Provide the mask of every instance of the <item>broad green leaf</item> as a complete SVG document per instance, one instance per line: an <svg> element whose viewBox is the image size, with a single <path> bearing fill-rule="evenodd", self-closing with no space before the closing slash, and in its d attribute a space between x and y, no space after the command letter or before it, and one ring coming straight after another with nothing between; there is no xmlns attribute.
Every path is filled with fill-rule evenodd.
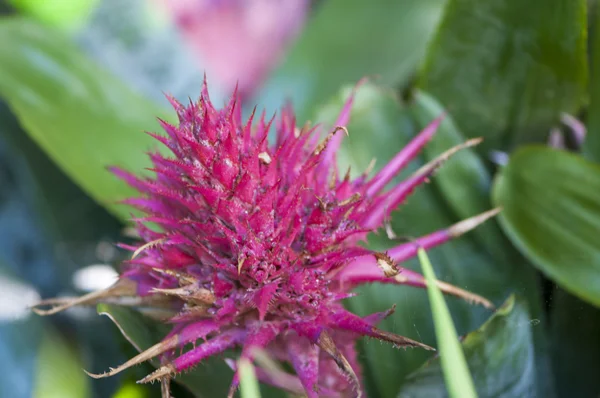
<svg viewBox="0 0 600 398"><path fill-rule="evenodd" d="M259 94L261 105L266 101L270 110L277 111L285 99L292 99L301 122L312 113L316 106L328 100L344 84L352 84L366 76L376 77L381 84L393 86L407 81L424 55L427 42L433 34L446 0L403 0L399 1L377 0L366 2L362 0L328 0L319 6L283 63Z"/></svg>
<svg viewBox="0 0 600 398"><path fill-rule="evenodd" d="M552 326L550 330L552 353L552 361L558 396L567 397L596 398L600 396L600 341L600 309L592 306L567 293L561 289L556 289L552 298L551 316Z"/></svg>
<svg viewBox="0 0 600 398"><path fill-rule="evenodd" d="M427 282L427 288L435 329L439 352L441 365L445 382L446 388L450 397L455 398L476 398L477 396L469 370L448 308L444 300L443 294L436 285L436 281L435 273L428 257L424 249L420 248L418 252L418 257L425 277Z"/></svg>
<svg viewBox="0 0 600 398"><path fill-rule="evenodd" d="M459 218L465 218L475 213L480 213L492 207L490 196L491 179L482 161L473 150L467 149L443 166L433 179L433 183L438 189L440 194ZM520 271L512 267L506 272L524 272L529 281L520 285L518 275L512 276L515 287L525 286L523 294L530 300L532 314L543 320L539 304L539 290L533 278L533 272L504 235L497 222L493 220L480 225L470 237L480 245L480 250L486 250L497 264L519 264L527 269ZM536 366L538 386L538 393L547 397L553 396L553 386L548 355L547 339L542 328L533 329L536 353ZM453 120L452 115L446 115L437 133L423 151L425 158L430 161L446 149L459 144L465 140ZM443 108L434 98L423 92L417 92L411 107L419 129L423 128L434 118L442 114Z"/></svg>
<svg viewBox="0 0 600 398"><path fill-rule="evenodd" d="M474 212L482 212L490 209L489 189L491 185L488 171L483 162L473 150L469 149L460 152L460 161L449 161L436 173L436 177L433 181L441 193L451 206L457 216L465 218L472 216ZM443 120L438 128L438 132L424 148L423 153L427 160L432 160L445 151L466 141L466 139L457 127L451 114L444 115L445 110L431 95L421 91L417 91L414 96L414 102L411 107L417 126L422 129L438 117L445 115ZM464 185L472 185L468 189L464 189Z"/></svg>
<svg viewBox="0 0 600 398"><path fill-rule="evenodd" d="M98 2L98 0L71 0L67 1L61 0L7 0L15 7L24 13L32 16L44 22L60 28L71 28L76 27L85 21L86 17L88 17L91 11Z"/></svg>
<svg viewBox="0 0 600 398"><path fill-rule="evenodd" d="M493 207L490 198L491 178L483 162L474 149L469 148L461 151L459 155L444 164L437 172L432 182L451 209L456 217L460 219L465 219L479 213L485 212ZM467 140L458 128L451 115L446 114L436 134L423 150L423 156L427 161L431 161L448 149L463 143ZM511 262L515 251L508 247L510 244L495 221L491 221L479 226L473 239L485 247L497 261ZM424 128L433 120L446 112L436 99L424 92L417 91L414 96L414 100L410 108L419 130Z"/></svg>
<svg viewBox="0 0 600 398"><path fill-rule="evenodd" d="M106 170L107 166L114 165L137 171L149 165L145 151L157 146L154 140L142 132L159 130L155 118L165 114L162 110L128 89L85 57L62 35L33 22L19 18L5 18L0 21L0 85L0 95L9 105L26 131L66 173L91 196L114 213L122 217L128 217L130 209L115 203L133 191Z"/></svg>
<svg viewBox="0 0 600 398"><path fill-rule="evenodd" d="M514 243L538 268L566 290L600 307L600 246L597 241L600 234L600 166L590 162L575 154L544 147L524 147L512 155L507 166L500 171L494 183L493 198L497 205L504 207L501 217L502 225Z"/></svg>
<svg viewBox="0 0 600 398"><path fill-rule="evenodd" d="M600 163L600 8L597 4L593 7L590 7L593 12L591 17L593 22L590 30L591 58L591 62L590 69L591 73L590 80L590 102L587 114L587 132L583 148L583 153L590 159Z"/></svg>
<svg viewBox="0 0 600 398"><path fill-rule="evenodd" d="M475 238L479 234L475 231L454 241L429 251L438 278L482 295L500 304L512 290L517 289L527 294L534 308L539 308L537 287L532 270L518 253L505 243L497 242L499 251L506 251L504 257L496 258L488 248L481 246ZM345 138L338 156L342 171L350 163L354 174L362 173L372 158L377 158L376 169L380 168L408 142L418 131L413 120L413 110L405 108L392 92L380 89L372 84L366 84L358 90L348 128L350 137ZM397 311L378 327L431 345L435 344L435 335L425 291L411 287L375 284L357 289L360 295L346 301L346 305L355 312L364 315L387 309L396 303ZM418 368L431 354L422 350L400 351L374 341L362 340L361 344L364 372L371 397L395 397L406 375ZM419 187L407 201L393 216L392 227L398 236L417 237L451 225L463 218L454 214L452 208L432 183ZM446 298L458 333L462 335L480 326L489 316L489 311L453 298ZM312 119L332 123L351 89L347 87ZM369 236L369 247L378 250L385 250L400 243L385 238L385 232ZM490 195L480 189L481 180L464 180L457 189L463 189L474 195ZM424 158L418 157L403 175L413 172L423 164ZM447 162L446 166L465 161L460 152ZM418 262L413 260L401 265L419 271ZM441 129L438 134L443 134L447 129ZM479 209L473 209L473 216Z"/></svg>
<svg viewBox="0 0 600 398"><path fill-rule="evenodd" d="M493 398L536 397L535 386L536 379L533 340L530 325L537 323L531 319L524 300L511 296L495 314L477 330L466 335L462 343L462 347L474 380L476 390L480 397ZM440 357L436 357L408 378L407 382L400 392L397 398L438 398L447 396Z"/></svg>
<svg viewBox="0 0 600 398"><path fill-rule="evenodd" d="M91 397L90 380L82 371L82 362L79 353L71 346L63 338L50 328L46 327L41 343L39 355L37 359L36 374L34 385L33 398L82 398Z"/></svg>
<svg viewBox="0 0 600 398"><path fill-rule="evenodd" d="M419 87L434 95L448 110L467 137L485 136L486 140L481 147L483 153L492 148L508 149L519 143L544 140L553 124L559 120L560 112L575 113L585 99L587 79L586 38L586 0L581 0L449 0L442 21L430 46L418 83Z"/></svg>

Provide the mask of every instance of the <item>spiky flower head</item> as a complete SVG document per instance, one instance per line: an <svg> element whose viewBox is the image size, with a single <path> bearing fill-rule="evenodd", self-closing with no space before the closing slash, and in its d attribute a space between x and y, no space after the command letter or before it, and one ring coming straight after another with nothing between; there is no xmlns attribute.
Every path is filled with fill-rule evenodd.
<svg viewBox="0 0 600 398"><path fill-rule="evenodd" d="M368 233L382 227L389 215L453 153L474 141L449 150L402 182L386 190L386 186L432 137L441 119L433 121L372 178L367 171L356 179L338 172L335 159L346 129L354 94L348 99L333 129L322 138L318 128L298 127L290 109L284 109L277 122L251 117L243 123L236 94L223 109L216 109L210 101L205 83L199 100L186 106L170 98L179 120L176 126L160 120L166 136L152 134L173 153L169 158L153 152L153 177L141 178L119 169L114 172L143 195L124 201L146 214L135 220L141 244L125 247L133 252L133 258L126 263L119 282L108 290L80 299L75 303L87 303L108 297L132 295L156 303L170 303L172 331L164 340L122 365L96 377L110 376L140 362L159 356L164 365L140 382L159 380L166 384L170 378L202 362L206 358L237 348L240 356L251 360L259 349L275 360L291 364L295 374L277 374L258 368L260 380L309 397L344 397L361 395L362 387L354 342L363 335L400 346L431 347L375 327L378 321L392 313L393 309L362 318L346 310L340 301L353 296L352 291L357 285L376 282L425 287L423 276L397 265L414 256L419 247L431 248L467 231L494 214L495 210L382 252L374 252L358 244ZM491 307L487 300L440 281L439 287L445 292ZM58 306L45 313L57 312L76 302ZM230 395L237 386L237 373L234 373ZM274 129L274 144L269 144L268 135Z"/></svg>

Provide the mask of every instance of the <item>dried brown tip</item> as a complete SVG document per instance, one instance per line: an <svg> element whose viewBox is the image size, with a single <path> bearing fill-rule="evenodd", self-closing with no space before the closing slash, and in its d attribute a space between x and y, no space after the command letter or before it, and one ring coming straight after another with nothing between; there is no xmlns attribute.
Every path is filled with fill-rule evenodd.
<svg viewBox="0 0 600 398"><path fill-rule="evenodd" d="M442 281L436 280L436 283L439 289L444 293L452 295L461 298L470 303L474 304L478 304L483 306L488 309L493 309L496 307L490 301L481 296L476 294L457 287Z"/></svg>
<svg viewBox="0 0 600 398"><path fill-rule="evenodd" d="M271 163L272 162L272 158L270 156L267 152L262 152L258 154L258 158L263 164L267 165Z"/></svg>
<svg viewBox="0 0 600 398"><path fill-rule="evenodd" d="M348 166L348 168L344 176L344 177L343 181L348 182L350 181L351 170L351 166Z"/></svg>
<svg viewBox="0 0 600 398"><path fill-rule="evenodd" d="M82 305L93 305L104 299L124 297L127 296L134 296L136 292L136 286L134 282L128 279L119 279L114 285L106 289L89 293L83 296L75 298L55 299L50 299L44 300L32 306L32 311L39 315L45 316L55 314L75 306ZM53 304L58 304L47 310L39 309L40 306L52 305Z"/></svg>
<svg viewBox="0 0 600 398"><path fill-rule="evenodd" d="M163 377L161 380L161 398L171 398L170 391L170 382L171 378L169 377Z"/></svg>
<svg viewBox="0 0 600 398"><path fill-rule="evenodd" d="M186 320L191 320L199 318L209 317L208 310L209 307L205 306L191 306L193 307L185 308L171 318L170 317L170 321L174 322L178 322Z"/></svg>
<svg viewBox="0 0 600 398"><path fill-rule="evenodd" d="M455 154L461 150L478 145L483 141L483 138L475 138L466 141L449 149L438 156L423 166L414 173L413 176L424 175L431 174L437 169L446 161Z"/></svg>
<svg viewBox="0 0 600 398"><path fill-rule="evenodd" d="M427 350L432 351L436 350L432 347L427 345L400 335L385 331L375 327L372 327L372 337L385 341L392 343L396 348L403 347L418 347Z"/></svg>
<svg viewBox="0 0 600 398"><path fill-rule="evenodd" d="M502 210L501 206L462 221L453 225L447 230L450 236L454 238L458 237L470 231L489 219L500 213Z"/></svg>
<svg viewBox="0 0 600 398"><path fill-rule="evenodd" d="M353 194L348 198L343 200L338 203L338 206L344 206L348 205L353 204L361 200L362 197L360 193L357 193L359 192Z"/></svg>
<svg viewBox="0 0 600 398"><path fill-rule="evenodd" d="M319 155L327 146L329 142L338 131L342 130L347 134L345 135L349 135L347 128L343 126L336 126L327 136L317 147L314 152L314 155Z"/></svg>
<svg viewBox="0 0 600 398"><path fill-rule="evenodd" d="M191 284L197 282L197 280L194 276L184 273L173 270L167 269L156 268L152 268L153 270L154 271L162 274L171 276L177 278L178 282L180 286L182 285Z"/></svg>
<svg viewBox="0 0 600 398"><path fill-rule="evenodd" d="M124 370L153 358L161 354L177 347L178 341L178 336L175 335L170 338L159 343L142 352L116 368L112 368L107 372L100 374L94 374L84 370L87 375L93 378L97 379L109 377L119 373Z"/></svg>
<svg viewBox="0 0 600 398"><path fill-rule="evenodd" d="M338 171L336 166L335 169L334 167L329 182L329 188L330 190L334 190L337 184L338 178Z"/></svg>
<svg viewBox="0 0 600 398"><path fill-rule="evenodd" d="M474 304L478 304L483 306L488 309L494 309L495 307L490 301L481 296L476 294L439 280L436 280L436 284L441 291L445 294L451 295L462 299L470 303ZM409 279L405 276L401 274L395 275L395 280L401 284L405 284L409 282ZM420 282L427 286L427 281L423 278Z"/></svg>
<svg viewBox="0 0 600 398"><path fill-rule="evenodd" d="M323 331L320 335L317 345L324 351L329 354L336 363L340 369L347 375L354 385L355 390L357 394L356 397L358 398L362 397L362 394L359 380L356 374L348 361L345 357L339 350L327 332Z"/></svg>
<svg viewBox="0 0 600 398"><path fill-rule="evenodd" d="M162 379L166 377L170 377L173 374L177 372L174 366L170 364L167 365L163 366L147 376L137 381L138 384L145 384L150 382L154 382L156 380Z"/></svg>
<svg viewBox="0 0 600 398"><path fill-rule="evenodd" d="M157 293L175 296L185 301L192 302L199 304L206 304L211 305L215 302L215 297L213 293L206 289L197 287L193 285L188 285L179 288L171 289L166 289L154 288L150 291L153 293Z"/></svg>
<svg viewBox="0 0 600 398"><path fill-rule="evenodd" d="M63 304L67 303L75 299L76 298L70 297L57 297L55 298L50 298L42 300L35 304L35 306L41 306Z"/></svg>
<svg viewBox="0 0 600 398"><path fill-rule="evenodd" d="M227 398L234 398L235 392L236 392L238 388L238 384L234 383L232 383L228 391Z"/></svg>
<svg viewBox="0 0 600 398"><path fill-rule="evenodd" d="M238 264L237 266L238 274L239 276L241 274L241 270L246 259L246 257L242 257L241 259L238 259Z"/></svg>
<svg viewBox="0 0 600 398"><path fill-rule="evenodd" d="M384 228L388 239L393 240L398 239L398 237L394 231L393 230L391 223L389 219L385 219L387 220L384 220Z"/></svg>
<svg viewBox="0 0 600 398"><path fill-rule="evenodd" d="M399 274L399 271L396 265L390 256L386 253L374 253L374 257L376 258L377 264L383 271L385 276L389 278L389 277L393 277Z"/></svg>
<svg viewBox="0 0 600 398"><path fill-rule="evenodd" d="M157 246L165 242L166 240L165 238L161 238L147 243L141 246L134 251L131 258L134 259L141 253L146 250Z"/></svg>
<svg viewBox="0 0 600 398"><path fill-rule="evenodd" d="M367 176L368 175L371 173L374 168L376 164L376 158L372 158L370 162L367 167L363 173L363 175Z"/></svg>

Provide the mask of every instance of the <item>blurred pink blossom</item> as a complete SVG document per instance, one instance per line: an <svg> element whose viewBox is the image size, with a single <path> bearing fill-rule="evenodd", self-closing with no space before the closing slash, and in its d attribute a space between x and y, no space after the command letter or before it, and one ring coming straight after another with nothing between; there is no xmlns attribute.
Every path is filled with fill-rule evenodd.
<svg viewBox="0 0 600 398"><path fill-rule="evenodd" d="M238 84L239 93L242 98L251 94L266 78L268 74L280 59L286 47L299 33L305 21L310 2L306 0L161 0L166 6L181 33L201 59L203 66L211 77L216 80L223 91L229 92Z"/></svg>

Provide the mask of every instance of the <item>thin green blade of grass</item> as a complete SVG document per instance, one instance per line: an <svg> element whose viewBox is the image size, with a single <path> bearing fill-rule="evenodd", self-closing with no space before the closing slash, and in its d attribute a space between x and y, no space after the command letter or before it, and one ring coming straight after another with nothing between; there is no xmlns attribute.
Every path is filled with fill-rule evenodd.
<svg viewBox="0 0 600 398"><path fill-rule="evenodd" d="M252 363L245 359L241 359L239 362L240 388L241 398L261 398L259 384Z"/></svg>
<svg viewBox="0 0 600 398"><path fill-rule="evenodd" d="M418 252L418 256L427 284L427 289L434 323L435 327L435 331L445 383L449 396L453 398L477 398L477 394L464 355L459 339L448 308L441 292L437 286L435 274L429 259L424 249L419 248Z"/></svg>

